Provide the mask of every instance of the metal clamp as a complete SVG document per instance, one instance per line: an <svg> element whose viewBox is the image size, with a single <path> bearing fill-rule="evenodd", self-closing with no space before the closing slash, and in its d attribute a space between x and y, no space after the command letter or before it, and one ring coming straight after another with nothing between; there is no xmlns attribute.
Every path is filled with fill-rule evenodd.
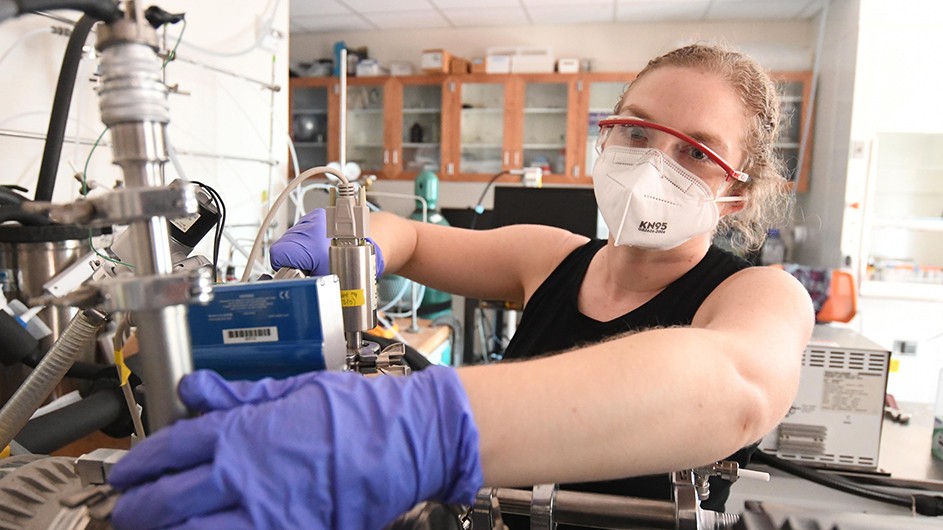
<svg viewBox="0 0 943 530"><path fill-rule="evenodd" d="M156 217L178 218L197 213L199 208L198 193L198 186L194 184L182 184L165 188L133 188L112 192L96 198L79 200L68 204L35 203L26 207L31 213L46 214L55 222L91 226L102 226L128 224L135 221L147 220Z"/></svg>
<svg viewBox="0 0 943 530"><path fill-rule="evenodd" d="M181 305L193 303L208 303L212 297L212 278L206 268L169 275L137 276L122 276L101 281L98 285L102 298L102 307L108 312L153 310L175 305Z"/></svg>
<svg viewBox="0 0 943 530"><path fill-rule="evenodd" d="M106 483L108 476L113 465L128 452L127 450L108 448L98 448L91 452L81 456L75 461L74 467L84 486L100 485Z"/></svg>
<svg viewBox="0 0 943 530"><path fill-rule="evenodd" d="M699 503L694 482L694 473L690 470L684 470L672 473L672 478L677 528L679 530L698 530Z"/></svg>
<svg viewBox="0 0 943 530"><path fill-rule="evenodd" d="M533 486L530 514L530 526L531 530L556 530L556 524L553 518L556 501L556 496L558 489L558 484L541 484Z"/></svg>
<svg viewBox="0 0 943 530"><path fill-rule="evenodd" d="M379 348L376 343L365 342L359 353L350 361L351 369L365 375L408 375L412 372L405 360L405 345L401 343L392 343L381 351L377 352Z"/></svg>
<svg viewBox="0 0 943 530"><path fill-rule="evenodd" d="M474 505L472 507L470 516L471 522L471 528L475 530L491 530L504 527L497 492L495 488L482 488L477 492Z"/></svg>
<svg viewBox="0 0 943 530"><path fill-rule="evenodd" d="M124 275L112 278L106 278L94 283L87 284L61 297L49 295L32 298L28 301L34 305L46 305L71 306L83 308L98 307L109 313L121 311L135 311L159 309L169 306L195 303L204 304L212 299L212 279L210 271L204 268L195 270L183 270L170 275L160 275L146 276Z"/></svg>

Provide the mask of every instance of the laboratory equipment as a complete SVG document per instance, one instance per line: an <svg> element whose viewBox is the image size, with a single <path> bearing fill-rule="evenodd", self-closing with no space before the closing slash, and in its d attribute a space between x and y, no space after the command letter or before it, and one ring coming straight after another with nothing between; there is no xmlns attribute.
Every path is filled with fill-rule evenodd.
<svg viewBox="0 0 943 530"><path fill-rule="evenodd" d="M872 471L877 470L886 388L890 358L890 351L870 341L851 329L820 324L815 326L812 338L804 351L798 393L786 417L775 430L763 439L759 449L784 459L798 461L820 467Z"/></svg>

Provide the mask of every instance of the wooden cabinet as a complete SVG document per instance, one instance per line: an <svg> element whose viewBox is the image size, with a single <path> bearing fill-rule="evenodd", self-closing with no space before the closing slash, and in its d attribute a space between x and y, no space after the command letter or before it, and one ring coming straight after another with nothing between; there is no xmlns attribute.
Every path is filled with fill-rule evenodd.
<svg viewBox="0 0 943 530"><path fill-rule="evenodd" d="M634 79L635 73L585 73L577 74L507 74L429 75L402 77L351 78L348 83L347 106L347 160L357 162L364 171L382 178L412 180L422 169L434 169L443 181L486 181L499 172L529 166L542 166L546 183L590 184L599 120L611 115L626 86ZM301 169L340 159L338 79L291 79L291 125ZM789 178L801 193L808 189L808 176L811 163L811 130L801 165L798 158L811 85L810 72L782 72L774 74L783 98L783 127L777 147L786 162Z"/></svg>
<svg viewBox="0 0 943 530"><path fill-rule="evenodd" d="M447 151L445 179L474 180L488 179L495 174L515 167L512 152L516 150L515 137L517 106L512 75L480 75L453 76L448 82L449 100L446 122L446 142L450 145Z"/></svg>
<svg viewBox="0 0 943 530"><path fill-rule="evenodd" d="M289 109L290 116L289 127L298 160L299 172L312 167L326 165L329 161L338 159L337 142L337 125L339 110L334 92L337 85L336 79L330 78L291 79L290 86Z"/></svg>
<svg viewBox="0 0 943 530"><path fill-rule="evenodd" d="M592 168L598 154L594 148L599 135L599 121L615 113L615 107L626 87L635 77L635 73L596 73L582 76L578 84L578 88L581 95L579 103L579 118L576 133L579 139L578 166L574 168L576 176L585 178L587 182L591 181Z"/></svg>
<svg viewBox="0 0 943 530"><path fill-rule="evenodd" d="M414 179L419 172L425 169L431 169L438 174L443 174L444 146L443 131L447 130L444 124L445 78L441 76L416 76L414 77L397 77L394 82L389 83L392 111L387 116L387 122L391 132L390 145L391 169L397 178Z"/></svg>
<svg viewBox="0 0 943 530"><path fill-rule="evenodd" d="M530 166L538 166L544 168L545 182L573 181L574 169L578 164L579 137L577 133L579 100L576 75L542 74L493 75L478 74L452 77L448 83L451 102L446 121L449 131L445 173L448 178L464 180L487 180L499 172Z"/></svg>

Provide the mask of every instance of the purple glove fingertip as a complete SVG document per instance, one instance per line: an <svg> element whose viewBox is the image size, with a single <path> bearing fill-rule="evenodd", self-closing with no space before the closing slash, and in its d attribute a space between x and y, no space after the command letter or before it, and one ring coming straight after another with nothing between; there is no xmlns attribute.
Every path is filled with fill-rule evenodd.
<svg viewBox="0 0 943 530"><path fill-rule="evenodd" d="M376 277L379 278L382 276L385 267L385 263L382 252L380 247L373 239L369 237L365 239L374 246L375 251L376 263Z"/></svg>

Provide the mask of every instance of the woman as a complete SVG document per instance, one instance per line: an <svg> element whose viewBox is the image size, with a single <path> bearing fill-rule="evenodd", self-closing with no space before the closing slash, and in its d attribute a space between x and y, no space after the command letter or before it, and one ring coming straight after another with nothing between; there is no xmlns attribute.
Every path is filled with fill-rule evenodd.
<svg viewBox="0 0 943 530"><path fill-rule="evenodd" d="M378 528L423 498L470 504L477 487L619 479L694 467L723 459L763 437L784 417L797 388L801 354L814 324L809 294L782 270L754 267L710 245L717 224L738 229L744 245L758 246L784 185L772 152L778 124L777 100L768 76L749 58L720 48L690 45L653 60L627 89L611 120L602 121L601 154L592 173L599 206L610 230L609 241L594 241L548 226L514 226L488 231L471 231L412 222L382 212L371 219L372 234L389 270L440 290L477 298L516 301L526 305L521 323L506 356L539 359L458 369L431 368L406 378L365 379L349 374L310 374L282 382L230 383L200 371L182 380L180 394L192 408L210 413L161 431L116 465L111 481L120 489L128 489L114 511L115 526L156 527L187 521L193 528L219 523L234 527L307 527ZM324 273L324 225L313 214L272 247L273 263Z"/></svg>

